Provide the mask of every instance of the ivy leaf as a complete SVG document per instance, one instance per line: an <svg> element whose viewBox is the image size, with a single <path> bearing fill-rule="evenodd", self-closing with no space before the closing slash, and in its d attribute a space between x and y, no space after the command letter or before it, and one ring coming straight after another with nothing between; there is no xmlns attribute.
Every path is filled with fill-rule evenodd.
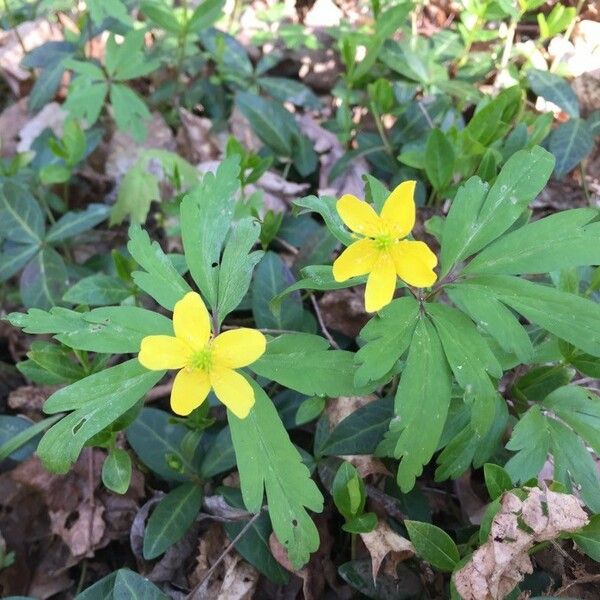
<svg viewBox="0 0 600 600"><path fill-rule="evenodd" d="M355 375L355 385L360 386L365 385L371 381L375 381L387 375L409 347L419 315L419 305L413 297L405 297L394 301L373 317L361 331L360 337L368 342L355 354L355 362L359 365Z"/></svg>
<svg viewBox="0 0 600 600"><path fill-rule="evenodd" d="M29 308L33 307L47 309L59 303L62 299L63 295L67 288L68 275L66 266L61 256L52 247L44 246L27 265L21 274L19 287L22 300L25 307Z"/></svg>
<svg viewBox="0 0 600 600"><path fill-rule="evenodd" d="M27 188L8 179L0 186L0 236L5 239L24 244L40 244L44 234L44 216L40 207Z"/></svg>
<svg viewBox="0 0 600 600"><path fill-rule="evenodd" d="M591 152L594 146L594 138L585 120L577 118L573 118L568 121L560 125L552 131L547 141L547 146L550 151L556 157L555 176L560 178L569 172Z"/></svg>
<svg viewBox="0 0 600 600"><path fill-rule="evenodd" d="M165 308L172 311L176 302L192 289L179 274L167 256L156 241L151 242L148 233L138 225L132 225L129 230L129 236L130 240L127 247L132 257L146 271L134 271L132 275L134 283L151 296Z"/></svg>
<svg viewBox="0 0 600 600"><path fill-rule="evenodd" d="M255 373L308 396L317 395L335 397L356 395L364 390L355 388L353 381L355 369L351 352L329 349L329 343L323 338L316 335L299 333L297 334L284 334L268 342L265 354L250 366Z"/></svg>
<svg viewBox="0 0 600 600"><path fill-rule="evenodd" d="M527 74L527 80L532 90L539 96L541 96L546 100L560 107L572 117L579 117L579 104L577 96L571 87L563 77L547 71L543 71L536 69L530 69Z"/></svg>
<svg viewBox="0 0 600 600"><path fill-rule="evenodd" d="M265 490L273 529L279 541L286 549L293 565L298 568L307 562L311 553L319 548L319 537L317 529L306 509L321 512L323 508L323 498L298 452L292 443L271 401L257 383L250 381L254 390L256 402L248 417L242 421L228 411L228 418L237 461L244 504L248 510L255 513L261 510Z"/></svg>
<svg viewBox="0 0 600 600"><path fill-rule="evenodd" d="M44 404L44 411L49 414L65 411L73 411L50 429L41 440L37 452L45 467L52 472L65 473L77 459L86 442L95 435L110 425L135 405L140 398L160 380L165 371L149 371L140 365L136 358L87 377L55 392Z"/></svg>
<svg viewBox="0 0 600 600"><path fill-rule="evenodd" d="M63 296L63 301L75 304L86 304L92 306L117 304L124 300L132 294L132 290L122 279L104 274L100 273L82 279L70 288Z"/></svg>
<svg viewBox="0 0 600 600"><path fill-rule="evenodd" d="M84 211L70 211L64 215L49 228L45 238L46 242L54 244L84 232L91 229L103 221L108 217L109 209L106 205L100 204L89 204Z"/></svg>
<svg viewBox="0 0 600 600"><path fill-rule="evenodd" d="M447 360L458 383L465 392L465 401L472 406L471 422L475 435L482 436L490 429L494 415L497 391L489 376L500 378L503 373L502 368L483 337L478 332L472 321L459 311L446 305L430 303L426 308L433 321L442 344Z"/></svg>
<svg viewBox="0 0 600 600"><path fill-rule="evenodd" d="M211 308L218 308L218 269L221 258L221 254L233 217L236 194L239 188L239 156L235 155L222 162L215 175L206 172L199 186L186 195L181 203L180 213L181 231L186 260L192 277Z"/></svg>
<svg viewBox="0 0 600 600"><path fill-rule="evenodd" d="M39 246L32 244L19 244L7 240L4 242L0 256L0 282L6 281L20 270L39 250Z"/></svg>
<svg viewBox="0 0 600 600"><path fill-rule="evenodd" d="M260 225L255 219L247 218L233 224L229 237L226 243L218 273L218 297L217 312L220 324L226 316L238 306L248 291L255 266L262 259L264 252L251 250L258 240L260 233Z"/></svg>
<svg viewBox="0 0 600 600"><path fill-rule="evenodd" d="M436 128L432 130L427 141L425 152L425 171L434 189L438 192L446 188L451 181L454 167L454 147L441 130Z"/></svg>
<svg viewBox="0 0 600 600"><path fill-rule="evenodd" d="M451 378L441 342L434 327L425 317L418 322L411 342L407 360L395 398L395 412L399 419L393 420L383 445L393 444L393 456L401 460L398 471L397 480L401 490L406 493L414 487L416 477L422 473L423 467L431 458L436 449L442 433L450 403L451 391Z"/></svg>

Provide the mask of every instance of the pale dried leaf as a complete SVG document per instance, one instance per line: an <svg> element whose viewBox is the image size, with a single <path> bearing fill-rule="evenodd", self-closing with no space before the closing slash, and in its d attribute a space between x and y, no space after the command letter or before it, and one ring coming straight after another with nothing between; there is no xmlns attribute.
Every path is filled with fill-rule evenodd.
<svg viewBox="0 0 600 600"><path fill-rule="evenodd" d="M89 502L83 502L75 512L61 510L49 512L51 523L51 530L66 543L74 557L93 556L93 551L100 546L105 530L105 523L103 519L104 507L100 504L93 505Z"/></svg>
<svg viewBox="0 0 600 600"><path fill-rule="evenodd" d="M19 142L19 133L24 125L28 122L29 118L27 107L28 98L25 97L7 107L0 115L0 157L10 157L16 153Z"/></svg>
<svg viewBox="0 0 600 600"><path fill-rule="evenodd" d="M32 145L35 140L45 129L50 128L58 138L62 136L63 127L67 114L57 102L50 102L43 107L35 116L31 117L25 125L20 129L19 134L20 141L17 146L17 152L25 152L30 150Z"/></svg>
<svg viewBox="0 0 600 600"><path fill-rule="evenodd" d="M328 400L326 406L326 412L331 429L334 427L345 418L363 406L377 399L377 396L373 395L368 395L366 396L360 396L340 397Z"/></svg>
<svg viewBox="0 0 600 600"><path fill-rule="evenodd" d="M359 474L363 479L371 475L378 474L388 476L392 475L381 460L371 455L345 455L340 457L349 462L354 466L355 466Z"/></svg>
<svg viewBox="0 0 600 600"><path fill-rule="evenodd" d="M407 539L401 536L390 528L385 521L380 520L373 531L359 534L371 557L373 580L375 580L385 558L389 556L386 566L386 571L392 576L395 572L397 564L414 555L414 548L411 542Z"/></svg>
<svg viewBox="0 0 600 600"><path fill-rule="evenodd" d="M212 122L207 118L198 116L189 111L184 108L180 108L181 126L177 135L177 146L179 154L192 163L218 159L223 152L226 142L226 138L222 135L217 136L212 131Z"/></svg>
<svg viewBox="0 0 600 600"><path fill-rule="evenodd" d="M521 500L513 492L506 492L502 498L500 510L493 520L488 541L477 550L466 565L456 573L454 579L457 590L464 600L502 600L533 568L528 552L536 543L557 538L562 533L571 533L577 531L586 525L589 520L578 499L573 495L554 492L537 488L525 488L529 494L525 500Z"/></svg>

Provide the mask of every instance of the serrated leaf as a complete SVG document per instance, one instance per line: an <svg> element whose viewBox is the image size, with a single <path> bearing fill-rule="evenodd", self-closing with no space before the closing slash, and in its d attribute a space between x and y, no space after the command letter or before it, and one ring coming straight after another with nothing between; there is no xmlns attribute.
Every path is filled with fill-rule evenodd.
<svg viewBox="0 0 600 600"><path fill-rule="evenodd" d="M161 555L170 547L182 538L195 520L201 508L203 494L200 486L195 483L184 483L171 491L159 502L148 520L145 531L143 546L143 555L146 560L151 560Z"/></svg>
<svg viewBox="0 0 600 600"><path fill-rule="evenodd" d="M489 462L484 465L484 475L486 487L489 495L492 500L499 498L504 492L514 488L510 475L500 466Z"/></svg>
<svg viewBox="0 0 600 600"><path fill-rule="evenodd" d="M151 115L144 101L131 89L123 84L113 83L110 88L110 100L113 110L113 115L119 130L130 133L134 140L140 143L145 140L147 133L146 122L150 120Z"/></svg>
<svg viewBox="0 0 600 600"><path fill-rule="evenodd" d="M329 231L340 241L345 245L349 245L355 241L353 235L345 227L336 209L336 199L332 197L328 196L319 197L315 196L308 196L294 201L294 204L302 209L299 214L304 214L310 212L315 212L323 218Z"/></svg>
<svg viewBox="0 0 600 600"><path fill-rule="evenodd" d="M192 277L211 308L216 308L218 304L218 271L223 247L233 216L237 192L239 188L239 156L235 155L222 162L215 175L206 172L200 184L184 197L180 209L181 231L186 260Z"/></svg>
<svg viewBox="0 0 600 600"><path fill-rule="evenodd" d="M237 308L248 291L255 266L265 254L261 251L252 251L253 246L257 243L260 233L260 225L255 219L247 218L233 224L229 237L225 245L218 275L218 296L217 313L220 324L228 314Z"/></svg>
<svg viewBox="0 0 600 600"><path fill-rule="evenodd" d="M592 515L589 524L572 536L578 547L590 557L597 562L600 562L600 515Z"/></svg>
<svg viewBox="0 0 600 600"><path fill-rule="evenodd" d="M419 305L414 298L408 296L403 298L395 300L372 318L361 331L360 337L368 342L358 350L355 356L355 362L358 366L355 376L355 384L360 387L371 381L375 381L383 377L390 372L409 346L418 320L419 312Z"/></svg>
<svg viewBox="0 0 600 600"><path fill-rule="evenodd" d="M131 288L121 279L116 277L103 274L96 274L82 279L69 289L63 296L63 301L75 304L86 304L90 306L100 306L112 304L118 304L132 294Z"/></svg>
<svg viewBox="0 0 600 600"><path fill-rule="evenodd" d="M544 273L574 267L600 264L600 223L591 221L598 217L598 211L590 208L580 208L561 212L528 224L498 239L475 257L466 267L463 272L467 274L527 274Z"/></svg>
<svg viewBox="0 0 600 600"><path fill-rule="evenodd" d="M56 392L44 403L44 412L55 413L68 410L74 410L50 429L41 440L37 451L40 458L48 470L64 474L77 459L86 442L92 437L110 425L136 404L141 397L158 382L165 372L148 371L140 365L136 358L90 376Z"/></svg>
<svg viewBox="0 0 600 600"><path fill-rule="evenodd" d="M320 336L301 333L296 334L284 334L268 342L265 354L250 366L251 370L260 375L308 396L318 395L334 397L357 395L361 390L354 387L354 370L353 359L354 355L350 352L338 350L330 350L328 342Z"/></svg>
<svg viewBox="0 0 600 600"><path fill-rule="evenodd" d="M323 508L323 498L302 460L300 455L293 445L272 403L260 386L251 380L256 402L248 417L242 421L228 411L228 418L237 459L242 492L246 508L253 513L261 510L265 490L271 520L275 534L286 550L293 565L299 567L307 562L311 552L317 551L319 544L318 532L306 509L320 512Z"/></svg>
<svg viewBox="0 0 600 600"><path fill-rule="evenodd" d="M480 335L472 322L461 312L443 304L431 303L426 309L432 319L443 347L446 358L457 382L465 392L465 401L471 405L471 422L475 435L482 436L489 430L494 416L494 401L497 391L489 376L500 378L503 373L502 368L493 354L484 338Z"/></svg>
<svg viewBox="0 0 600 600"><path fill-rule="evenodd" d="M588 299L547 286L511 276L483 276L470 280L471 284L483 287L490 291L500 300L518 312L531 322L542 327L560 338L569 342L578 348L594 356L600 356L600 305Z"/></svg>
<svg viewBox="0 0 600 600"><path fill-rule="evenodd" d="M451 572L459 561L460 557L457 546L447 533L441 529L429 523L415 521L405 520L404 524L417 555L441 571Z"/></svg>
<svg viewBox="0 0 600 600"><path fill-rule="evenodd" d="M443 430L450 402L451 392L451 376L440 340L433 325L425 318L421 318L417 324L410 347L406 364L395 397L395 412L399 419L392 421L388 434L394 441L394 456L401 460L398 470L397 480L401 490L405 493L413 488L417 476L421 474L424 466L431 458L436 449Z"/></svg>
<svg viewBox="0 0 600 600"><path fill-rule="evenodd" d="M453 265L478 251L507 231L546 184L554 165L554 159L548 152L537 146L529 150L523 150L516 153L505 163L494 184L485 195L487 187L477 178L470 178L459 191L452 205L445 224L442 242L442 271L440 276L446 275Z"/></svg>
<svg viewBox="0 0 600 600"><path fill-rule="evenodd" d="M132 275L134 282L143 290L150 295L165 308L172 311L176 302L192 289L179 274L167 256L156 241L151 242L148 233L136 225L132 225L129 230L129 236L130 240L127 247L131 255L145 271L134 271Z"/></svg>

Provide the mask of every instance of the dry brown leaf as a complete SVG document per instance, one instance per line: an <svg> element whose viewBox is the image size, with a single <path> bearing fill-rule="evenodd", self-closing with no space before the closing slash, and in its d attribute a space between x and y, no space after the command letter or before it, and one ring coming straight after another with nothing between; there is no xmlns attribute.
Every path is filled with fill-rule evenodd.
<svg viewBox="0 0 600 600"><path fill-rule="evenodd" d="M0 157L10 157L16 153L19 140L19 132L29 119L27 108L28 97L25 97L6 108L0 115Z"/></svg>
<svg viewBox="0 0 600 600"><path fill-rule="evenodd" d="M254 132L248 121L240 111L235 106L229 118L229 127L232 135L249 150L255 152L259 150L262 145L259 139Z"/></svg>
<svg viewBox="0 0 600 600"><path fill-rule="evenodd" d="M8 400L8 406L14 410L25 413L29 416L37 416L41 413L42 405L48 398L53 393L58 389L58 386L43 386L32 385L28 386L21 386L9 393Z"/></svg>
<svg viewBox="0 0 600 600"><path fill-rule="evenodd" d="M528 552L536 543L554 539L564 532L576 532L590 522L576 496L535 488L525 488L529 495L523 501L512 492L505 493L501 501L501 509L493 519L488 541L477 550L466 565L455 574L454 581L458 591L464 600L502 600L523 579L525 574L532 573L533 569Z"/></svg>
<svg viewBox="0 0 600 600"><path fill-rule="evenodd" d="M363 479L371 475L378 474L388 476L392 475L381 460L371 455L344 455L339 457L349 462L357 469L359 474Z"/></svg>
<svg viewBox="0 0 600 600"><path fill-rule="evenodd" d="M50 102L43 107L38 113L30 117L19 132L19 141L17 148L17 152L26 152L30 150L32 145L35 140L45 129L50 128L57 136L62 137L63 127L67 114L57 102Z"/></svg>
<svg viewBox="0 0 600 600"><path fill-rule="evenodd" d="M19 95L21 84L30 78L30 73L19 65L24 57L24 52L18 37L12 29L5 31L0 31L0 72L16 95ZM60 29L49 20L44 18L33 21L25 22L17 26L17 30L25 48L29 50L36 48L48 41L62 39Z"/></svg>
<svg viewBox="0 0 600 600"><path fill-rule="evenodd" d="M180 108L181 126L177 134L177 146L179 154L193 164L205 161L218 159L223 152L226 141L221 134L218 138L212 131L212 122L207 118L198 116L183 108Z"/></svg>
<svg viewBox="0 0 600 600"><path fill-rule="evenodd" d="M320 298L319 305L326 327L340 332L352 338L356 337L369 319L369 314L365 311L364 302L364 292L361 290L348 289L335 290L327 292Z"/></svg>
<svg viewBox="0 0 600 600"><path fill-rule="evenodd" d="M366 396L360 396L340 397L328 400L326 406L326 412L331 429L334 427L345 418L363 406L377 399L376 395L371 394Z"/></svg>
<svg viewBox="0 0 600 600"><path fill-rule="evenodd" d="M414 548L411 542L398 534L389 527L385 521L380 520L373 531L359 534L371 557L373 581L375 581L382 564L386 557L388 557L385 567L386 573L392 576L395 575L397 564L414 555Z"/></svg>
<svg viewBox="0 0 600 600"><path fill-rule="evenodd" d="M258 583L259 575L258 571L253 567L242 559L238 554L233 555L227 555L224 560L225 568L225 572L222 584L216 600L248 600L253 597Z"/></svg>
<svg viewBox="0 0 600 600"><path fill-rule="evenodd" d="M88 502L82 502L75 512L62 510L50 511L51 527L52 532L59 536L67 545L75 558L93 555L93 550L99 547L105 532L105 523L103 518L104 508L101 504L92 504Z"/></svg>

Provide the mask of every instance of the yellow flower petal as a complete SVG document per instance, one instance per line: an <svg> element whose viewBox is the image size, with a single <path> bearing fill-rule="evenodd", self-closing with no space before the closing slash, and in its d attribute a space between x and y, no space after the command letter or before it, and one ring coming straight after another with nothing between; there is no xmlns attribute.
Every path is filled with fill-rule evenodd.
<svg viewBox="0 0 600 600"><path fill-rule="evenodd" d="M388 304L392 301L397 279L394 263L389 253L383 251L379 257L372 270L367 281L365 296L365 308L367 312L376 312Z"/></svg>
<svg viewBox="0 0 600 600"><path fill-rule="evenodd" d="M144 367L151 370L178 369L183 367L187 362L192 352L192 350L185 342L178 338L172 336L162 335L151 335L142 339L138 360Z"/></svg>
<svg viewBox="0 0 600 600"><path fill-rule="evenodd" d="M208 372L197 369L190 369L184 368L177 373L172 388L170 401L173 412L179 415L186 416L203 403L207 396L211 387Z"/></svg>
<svg viewBox="0 0 600 600"><path fill-rule="evenodd" d="M375 242L370 239L363 239L349 245L334 262L333 267L333 275L335 280L339 282L345 281L353 277L363 275L371 271L379 255Z"/></svg>
<svg viewBox="0 0 600 600"><path fill-rule="evenodd" d="M194 292L188 292L184 297L175 304L173 315L173 324L175 336L184 341L196 350L202 349L210 339L211 331L210 316L202 299L198 293Z"/></svg>
<svg viewBox="0 0 600 600"><path fill-rule="evenodd" d="M248 415L255 402L254 392L251 386L243 375L231 369L221 368L210 371L210 381L216 395L221 402L238 418L243 419Z"/></svg>
<svg viewBox="0 0 600 600"><path fill-rule="evenodd" d="M437 257L425 243L421 241L417 241L403 240L394 245L391 251L394 260L396 271L399 277L409 285L420 288L429 287L436 281L437 276L433 269L437 264Z"/></svg>
<svg viewBox="0 0 600 600"><path fill-rule="evenodd" d="M347 227L353 231L362 235L370 237L374 237L380 234L382 230L380 217L376 213L372 206L366 202L360 200L354 195L346 194L339 199L336 204L337 211L340 217Z"/></svg>
<svg viewBox="0 0 600 600"><path fill-rule="evenodd" d="M399 238L406 237L414 227L416 210L414 201L415 181L405 181L398 185L389 195L381 211L381 217L389 226L394 236Z"/></svg>
<svg viewBox="0 0 600 600"><path fill-rule="evenodd" d="M266 351L266 338L260 331L253 329L243 328L227 331L217 336L212 343L211 347L213 354L214 367L217 369L222 368L234 369L246 366L256 361Z"/></svg>

